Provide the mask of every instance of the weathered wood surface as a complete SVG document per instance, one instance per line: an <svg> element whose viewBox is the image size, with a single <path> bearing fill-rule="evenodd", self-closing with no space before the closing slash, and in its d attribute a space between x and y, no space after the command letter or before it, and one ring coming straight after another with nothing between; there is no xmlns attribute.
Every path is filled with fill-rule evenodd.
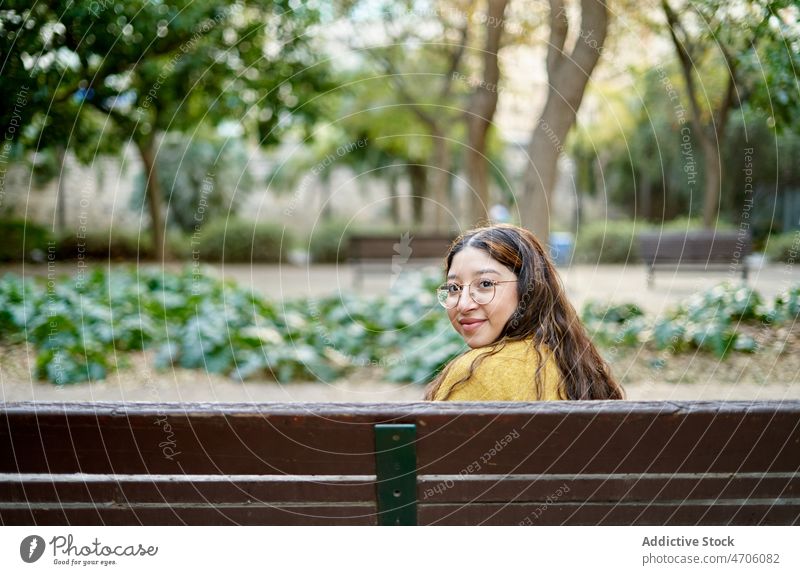
<svg viewBox="0 0 800 575"><path fill-rule="evenodd" d="M415 423L417 431L417 495L420 524L793 524L800 522L800 402L607 402L535 403L295 404L106 404L10 403L0 407L0 521L4 524L54 523L59 524L376 524L374 424L380 423Z"/></svg>

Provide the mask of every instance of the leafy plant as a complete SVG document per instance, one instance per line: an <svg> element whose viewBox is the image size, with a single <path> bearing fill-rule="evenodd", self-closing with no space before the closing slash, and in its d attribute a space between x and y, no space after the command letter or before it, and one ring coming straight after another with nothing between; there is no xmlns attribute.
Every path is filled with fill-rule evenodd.
<svg viewBox="0 0 800 575"><path fill-rule="evenodd" d="M644 229L648 225L643 221L620 220L616 221L598 221L587 224L581 227L576 237L575 263L624 263L637 261L639 257L639 248L636 233Z"/></svg>
<svg viewBox="0 0 800 575"><path fill-rule="evenodd" d="M777 234L769 237L767 241L766 254L770 261L787 263L796 261L800 261L800 232L792 232L794 233Z"/></svg>
<svg viewBox="0 0 800 575"><path fill-rule="evenodd" d="M240 262L274 262L285 261L286 254L293 243L293 238L289 231L277 224L248 221L235 218L214 220L201 230L196 246L198 259L204 262L224 261L229 263Z"/></svg>
<svg viewBox="0 0 800 575"><path fill-rule="evenodd" d="M0 257L0 261L18 261L36 259L43 259L48 247L48 242L51 238L47 229L37 224L23 220L0 220Z"/></svg>
<svg viewBox="0 0 800 575"><path fill-rule="evenodd" d="M387 380L426 383L448 362L467 349L433 296L439 276L406 271L385 296L361 297L351 294L273 302L231 282L223 282L204 270L191 267L178 274L149 268L103 267L70 278L62 277L52 281L25 279L9 274L0 279L0 340L13 344L27 341L37 349L36 376L60 384L105 378L130 351L153 349L161 369L173 365L228 375L236 379L271 377L282 382L304 379L330 381L360 366L381 365ZM699 348L723 357L730 353L756 351L756 341L737 330L740 323L760 321L767 323L795 322L800 312L800 286L794 286L766 305L752 288L732 284L723 284L694 296L651 324L637 305L588 303L581 314L590 334L599 344L627 346L650 345L676 353Z"/></svg>

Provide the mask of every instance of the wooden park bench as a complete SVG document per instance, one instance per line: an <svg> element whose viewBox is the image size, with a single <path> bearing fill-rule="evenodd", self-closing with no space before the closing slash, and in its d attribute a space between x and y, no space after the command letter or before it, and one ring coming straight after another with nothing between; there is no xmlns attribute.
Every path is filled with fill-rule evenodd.
<svg viewBox="0 0 800 575"><path fill-rule="evenodd" d="M362 285L365 273L377 271L384 273L398 274L409 267L432 266L441 266L455 236L451 235L425 235L411 232L394 237L375 235L359 235L351 236L348 248L349 260L354 266L354 285L358 286Z"/></svg>
<svg viewBox="0 0 800 575"><path fill-rule="evenodd" d="M703 525L795 525L800 523L800 401L768 402L602 402L350 404L149 404L11 403L0 406L0 522L4 525L322 524Z"/></svg>
<svg viewBox="0 0 800 575"><path fill-rule="evenodd" d="M698 230L683 232L647 232L638 234L641 256L648 270L647 280L649 288L653 286L655 267L668 267L682 271L695 270L708 270L726 268L732 270L740 268L743 279L747 280L749 270L747 257L752 251L752 240L749 232Z"/></svg>

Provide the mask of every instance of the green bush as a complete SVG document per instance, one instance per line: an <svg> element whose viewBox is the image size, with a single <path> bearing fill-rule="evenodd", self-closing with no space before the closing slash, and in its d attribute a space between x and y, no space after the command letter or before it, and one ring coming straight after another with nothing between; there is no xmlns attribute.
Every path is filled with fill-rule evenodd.
<svg viewBox="0 0 800 575"><path fill-rule="evenodd" d="M587 301L581 312L581 318L591 338L597 343L608 346L621 345L630 346L637 345L646 328L646 324L643 310L637 305L633 303L611 304L605 304L594 301Z"/></svg>
<svg viewBox="0 0 800 575"><path fill-rule="evenodd" d="M704 228L702 218L698 217L692 217L682 216L654 225L655 228L665 231L687 231L700 230ZM716 222L716 227L717 231L726 230L730 231L736 229L731 223L721 219Z"/></svg>
<svg viewBox="0 0 800 575"><path fill-rule="evenodd" d="M48 247L48 242L52 240L50 233L46 228L25 220L2 220L0 226L0 261L6 262L28 260L41 260L45 258Z"/></svg>
<svg viewBox="0 0 800 575"><path fill-rule="evenodd" d="M312 263L338 263L346 261L349 257L349 246L350 238L355 235L382 236L400 239L403 234L409 233L414 237L416 230L395 225L377 226L364 225L363 223L354 224L345 220L332 220L321 224L313 229L302 247L308 250Z"/></svg>
<svg viewBox="0 0 800 575"><path fill-rule="evenodd" d="M167 230L166 241L169 253L172 258L179 260L191 260L192 256L192 251L191 236L174 227Z"/></svg>
<svg viewBox="0 0 800 575"><path fill-rule="evenodd" d="M643 230L647 225L644 221L622 220L603 220L583 225L576 236L576 247L573 260L576 263L588 263L592 264L605 263L632 263L639 260L639 247L635 234Z"/></svg>
<svg viewBox="0 0 800 575"><path fill-rule="evenodd" d="M76 259L80 257L96 260L129 260L150 259L153 253L152 246L152 232L148 230L108 229L106 230L89 230L83 239L73 232L60 236L57 242L57 258L62 259Z"/></svg>
<svg viewBox="0 0 800 575"><path fill-rule="evenodd" d="M766 255L770 261L787 263L800 261L800 229L799 231L770 236L766 248Z"/></svg>
<svg viewBox="0 0 800 575"><path fill-rule="evenodd" d="M306 242L302 247L308 250L312 263L335 263L347 261L349 255L349 239L352 234L352 229L348 228L346 221L333 220L319 225L312 230Z"/></svg>
<svg viewBox="0 0 800 575"><path fill-rule="evenodd" d="M28 342L37 349L37 377L61 384L100 379L116 368L117 352L156 349L156 365L164 369L172 365L227 374L237 379L269 375L282 382L303 379L331 380L354 366L384 365L389 380L428 382L437 370L465 347L433 296L437 277L420 277L402 284L387 297L363 298L350 295L272 302L230 282L225 283L192 266L177 274L145 267L100 267L70 280L64 277L51 286L42 279L24 279L10 274L0 279L0 340L12 343Z"/></svg>
<svg viewBox="0 0 800 575"><path fill-rule="evenodd" d="M237 379L270 376L282 382L316 379L326 382L360 366L384 366L386 380L426 383L451 359L467 349L463 341L452 328L444 310L437 304L434 292L440 274L415 274L382 297L361 297L351 294L273 302L230 282L224 282L192 266L177 274L146 266L98 266L87 273L49 283L43 278L25 279L9 274L0 279L0 340L13 344L29 343L36 348L37 377L61 384L100 379L117 367L118 352L154 349L157 367L177 366L226 374ZM693 296L666 316L649 323L635 304L586 304L583 315L588 331L599 344L618 346L648 345L674 353L698 349L724 357L730 352L757 352L757 342L738 327L740 322L782 325L796 322L800 313L800 285L793 286L772 302L763 302L757 293L741 285L723 284Z"/></svg>
<svg viewBox="0 0 800 575"><path fill-rule="evenodd" d="M795 285L785 290L777 295L773 303L772 307L767 314L767 321L786 322L795 322L800 316L800 285Z"/></svg>
<svg viewBox="0 0 800 575"><path fill-rule="evenodd" d="M256 222L232 218L216 220L208 223L200 232L198 241L195 247L198 251L200 260L207 262L225 261L231 263L240 262L275 262L284 261L293 243L293 239L288 230L277 224Z"/></svg>

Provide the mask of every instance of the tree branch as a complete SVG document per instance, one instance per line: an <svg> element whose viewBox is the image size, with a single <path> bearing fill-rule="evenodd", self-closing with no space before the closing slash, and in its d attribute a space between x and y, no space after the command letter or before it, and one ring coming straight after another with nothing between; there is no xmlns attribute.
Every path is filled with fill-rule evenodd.
<svg viewBox="0 0 800 575"><path fill-rule="evenodd" d="M691 56L686 48L686 42L681 40L677 35L679 28L682 32L683 28L678 16L674 11L667 0L662 0L662 5L667 21L671 38L676 50L681 67L682 74L687 87L687 93L692 111L693 123L698 132L702 131L702 122L701 124L702 112L696 94L697 91L692 72L693 65Z"/></svg>
<svg viewBox="0 0 800 575"><path fill-rule="evenodd" d="M444 79L444 83L441 90L440 95L442 99L446 98L450 93L454 74L458 69L464 53L468 37L468 21L466 21L460 31L460 41L454 53L452 54L449 67L448 72Z"/></svg>
<svg viewBox="0 0 800 575"><path fill-rule="evenodd" d="M389 76L391 82L404 102L409 105L414 114L425 124L432 129L437 126L437 122L434 117L421 108L417 99L411 93L403 80L401 75L390 58L384 57L381 55L375 55L370 51L366 51L373 59L381 63L385 73Z"/></svg>

